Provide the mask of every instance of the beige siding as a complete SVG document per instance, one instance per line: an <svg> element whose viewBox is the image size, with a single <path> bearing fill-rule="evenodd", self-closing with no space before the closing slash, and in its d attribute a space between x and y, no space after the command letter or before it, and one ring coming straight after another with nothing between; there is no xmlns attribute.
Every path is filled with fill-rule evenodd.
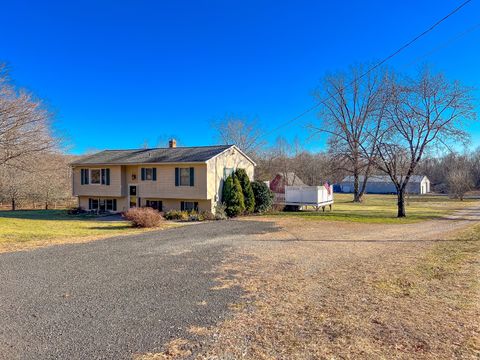
<svg viewBox="0 0 480 360"><path fill-rule="evenodd" d="M90 167L82 166L78 166L73 168L73 196L86 196L90 195L97 196L120 196L124 195L123 191L124 185L123 187L122 177L121 166L117 165L111 165L107 166ZM110 168L110 185L93 184L83 185L81 183L81 168L88 169L93 169Z"/></svg>
<svg viewBox="0 0 480 360"><path fill-rule="evenodd" d="M214 158L209 160L207 163L208 175L207 173L208 183L208 198L212 200L212 206L214 207L216 202L221 201L221 195L224 178L224 168L231 168L235 170L239 168L245 169L250 179L253 180L254 172L254 166L251 161L235 148L231 148Z"/></svg>
<svg viewBox="0 0 480 360"><path fill-rule="evenodd" d="M207 194L207 189L206 164L182 164L178 165L161 165L151 166L145 165L144 167L157 167L157 181L151 181L147 180L143 181L139 181L138 193L141 198L151 197L179 199L208 199ZM194 167L194 186L175 186L175 167ZM139 166L137 170L139 174L141 166Z"/></svg>

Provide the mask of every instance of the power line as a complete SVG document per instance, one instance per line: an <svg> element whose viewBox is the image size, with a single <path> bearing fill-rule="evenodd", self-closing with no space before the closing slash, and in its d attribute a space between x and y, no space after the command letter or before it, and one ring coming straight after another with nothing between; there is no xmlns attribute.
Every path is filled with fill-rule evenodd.
<svg viewBox="0 0 480 360"><path fill-rule="evenodd" d="M418 35L416 36L379 62L374 65L366 71L346 85L346 87L351 86L361 79L393 58L424 36L432 31L443 22L453 15L459 11L465 6L473 0L466 0L442 18ZM326 98L317 102L316 104L305 110L291 119L286 121L270 131L267 132L258 137L255 141L262 137L265 137L271 134L276 132L301 118L314 110L327 101L339 93L337 91Z"/></svg>
<svg viewBox="0 0 480 360"><path fill-rule="evenodd" d="M450 46L467 35L479 29L480 29L480 23L477 23L477 24L456 35L445 42L439 45L427 52L422 55L418 56L416 59L409 63L405 65L402 66L404 67L410 67L423 59L428 57L434 54L439 51L444 49Z"/></svg>

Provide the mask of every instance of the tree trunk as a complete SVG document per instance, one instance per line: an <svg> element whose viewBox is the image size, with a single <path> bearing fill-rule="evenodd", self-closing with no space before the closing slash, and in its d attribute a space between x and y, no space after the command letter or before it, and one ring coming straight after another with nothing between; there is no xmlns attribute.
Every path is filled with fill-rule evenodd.
<svg viewBox="0 0 480 360"><path fill-rule="evenodd" d="M399 218L406 217L405 202L405 195L404 190L399 190L397 194L398 201L397 203L398 207L398 211L397 216Z"/></svg>
<svg viewBox="0 0 480 360"><path fill-rule="evenodd" d="M48 210L48 201L46 201L45 204L45 210Z"/></svg>
<svg viewBox="0 0 480 360"><path fill-rule="evenodd" d="M16 204L15 199L12 198L11 201L11 210L14 211L16 210Z"/></svg>
<svg viewBox="0 0 480 360"><path fill-rule="evenodd" d="M361 195L359 191L359 174L356 172L355 171L353 175L354 179L354 197L353 202L361 202Z"/></svg>

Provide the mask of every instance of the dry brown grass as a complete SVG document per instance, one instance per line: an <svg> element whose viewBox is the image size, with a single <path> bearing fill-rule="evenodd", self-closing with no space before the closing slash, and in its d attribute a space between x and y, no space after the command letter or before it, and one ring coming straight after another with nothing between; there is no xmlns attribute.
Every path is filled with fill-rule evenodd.
<svg viewBox="0 0 480 360"><path fill-rule="evenodd" d="M233 315L215 327L192 333L192 340L182 346L191 353L176 358L217 359L421 359L480 359L480 294L479 290L480 268L480 225L470 227L478 218L478 212L460 212L455 219L400 225L342 223L340 232L338 222L314 222L293 218L275 219L282 231L258 235L255 240L243 243L218 268L217 284L212 290L241 286L246 294L229 308ZM260 217L258 221L272 221Z"/></svg>
<svg viewBox="0 0 480 360"><path fill-rule="evenodd" d="M176 359L188 356L191 354L191 350L187 348L189 341L185 339L175 339L171 341L165 345L165 350L161 352L157 353L148 353L144 354L134 355L134 360L167 360Z"/></svg>
<svg viewBox="0 0 480 360"><path fill-rule="evenodd" d="M418 359L480 358L479 325L480 312L479 301L479 275L480 227L465 232L460 240L435 242L423 241L402 242L398 241L302 241L302 231L291 224L272 241L269 234L261 235L256 243L247 245L224 261L220 268L219 287L242 286L247 293L235 304L231 304L232 316L215 328L202 331L203 337L196 337L196 345L183 345L195 351L187 356L199 359L379 359L387 358ZM309 227L308 234L316 230Z"/></svg>

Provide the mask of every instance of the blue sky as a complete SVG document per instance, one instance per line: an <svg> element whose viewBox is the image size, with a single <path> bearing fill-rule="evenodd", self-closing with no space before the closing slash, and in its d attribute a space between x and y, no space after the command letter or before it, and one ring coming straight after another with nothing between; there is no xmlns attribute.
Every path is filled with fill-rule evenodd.
<svg viewBox="0 0 480 360"><path fill-rule="evenodd" d="M140 1L18 1L2 3L0 60L10 64L12 76L18 85L25 87L44 99L55 115L55 128L69 137L72 153L78 154L92 149L141 147L146 140L152 147L174 135L185 146L212 144L217 142L210 123L229 113L258 118L261 125L268 131L314 104L311 93L325 73L344 69L351 64L374 61L385 57L457 6L461 1L329 1ZM480 87L480 1L475 0L388 64L401 71L411 71L425 63L468 85ZM316 119L312 113L295 124L267 137L271 143L280 135L291 139L296 136L311 150L323 149L323 139L306 142L309 134L303 125ZM472 146L480 146L480 126L471 126Z"/></svg>

